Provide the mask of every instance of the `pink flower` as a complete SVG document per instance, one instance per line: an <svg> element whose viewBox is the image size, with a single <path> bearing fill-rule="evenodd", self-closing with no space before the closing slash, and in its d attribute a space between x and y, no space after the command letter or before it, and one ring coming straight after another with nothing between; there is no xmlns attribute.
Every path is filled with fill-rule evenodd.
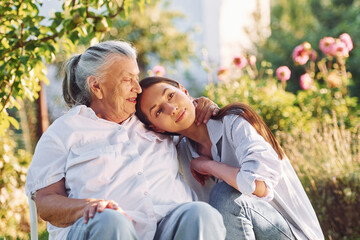
<svg viewBox="0 0 360 240"><path fill-rule="evenodd" d="M307 50L304 46L304 44L301 44L296 47L293 52L293 58L294 62L300 65L304 65L309 59L309 57L308 48Z"/></svg>
<svg viewBox="0 0 360 240"><path fill-rule="evenodd" d="M330 55L332 46L335 42L335 39L332 37L325 37L321 39L319 45L321 51L325 54Z"/></svg>
<svg viewBox="0 0 360 240"><path fill-rule="evenodd" d="M222 81L226 81L228 70L228 69L224 67L220 67L218 70L218 74L217 72L218 78Z"/></svg>
<svg viewBox="0 0 360 240"><path fill-rule="evenodd" d="M310 57L311 60L314 61L316 60L318 55L316 51L315 50L311 50Z"/></svg>
<svg viewBox="0 0 360 240"><path fill-rule="evenodd" d="M251 55L249 58L249 63L252 67L253 66L256 64L256 60L257 60L255 55Z"/></svg>
<svg viewBox="0 0 360 240"><path fill-rule="evenodd" d="M242 55L239 56L235 57L234 56L233 62L235 65L237 67L241 69L245 67L247 63L247 62L246 58Z"/></svg>
<svg viewBox="0 0 360 240"><path fill-rule="evenodd" d="M330 54L331 56L348 57L349 55L349 51L345 43L341 41L336 41L333 45L332 43Z"/></svg>
<svg viewBox="0 0 360 240"><path fill-rule="evenodd" d="M160 65L156 65L153 69L153 73L157 76L163 77L164 76L166 72L164 67Z"/></svg>
<svg viewBox="0 0 360 240"><path fill-rule="evenodd" d="M279 80L283 82L288 81L290 79L291 73L290 69L286 66L283 66L279 67L276 71L276 75Z"/></svg>
<svg viewBox="0 0 360 240"><path fill-rule="evenodd" d="M339 38L342 42L344 42L349 52L350 51L353 49L353 43L351 38L349 34L345 33L344 33L340 35Z"/></svg>
<svg viewBox="0 0 360 240"><path fill-rule="evenodd" d="M307 90L310 89L313 84L313 80L308 73L306 73L300 76L300 86L303 90Z"/></svg>

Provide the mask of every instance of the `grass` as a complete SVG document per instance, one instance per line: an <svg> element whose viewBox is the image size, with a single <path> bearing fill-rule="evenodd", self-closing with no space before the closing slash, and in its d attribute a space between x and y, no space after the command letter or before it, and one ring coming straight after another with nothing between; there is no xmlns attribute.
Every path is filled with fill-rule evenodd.
<svg viewBox="0 0 360 240"><path fill-rule="evenodd" d="M277 136L294 167L314 207L317 214L325 236L328 239L360 239L360 215L358 211L360 206L360 131L358 127L351 130L345 128L341 120L339 121L334 115L333 123L327 125L319 123L314 125L310 132L300 131L294 134L282 133L278 133Z"/></svg>

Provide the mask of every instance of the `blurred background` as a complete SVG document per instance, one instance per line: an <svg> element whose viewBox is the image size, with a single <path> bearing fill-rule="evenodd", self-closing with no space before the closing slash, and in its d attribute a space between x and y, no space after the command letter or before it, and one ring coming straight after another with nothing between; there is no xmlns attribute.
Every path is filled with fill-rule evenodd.
<svg viewBox="0 0 360 240"><path fill-rule="evenodd" d="M131 42L138 49L138 61L142 77L153 75L162 75L178 80L195 96L207 96L221 107L231 102L244 102L250 104L262 117L280 142L294 167L316 211L326 239L360 239L360 195L360 106L359 102L360 92L360 51L358 47L360 34L360 0L208 0L118 0L114 1L84 0L68 1L46 0L0 0L1 5L0 88L0 239L28 239L30 230L27 200L24 191L27 170L38 139L50 124L67 110L62 99L61 87L63 75L62 66L71 55L82 52L90 45L103 40L120 39ZM39 218L41 239L48 239L44 223Z"/></svg>

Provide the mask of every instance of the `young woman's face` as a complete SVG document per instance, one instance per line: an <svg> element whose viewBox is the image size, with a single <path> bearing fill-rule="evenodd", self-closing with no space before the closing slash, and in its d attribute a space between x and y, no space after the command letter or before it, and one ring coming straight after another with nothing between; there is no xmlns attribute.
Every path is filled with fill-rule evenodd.
<svg viewBox="0 0 360 240"><path fill-rule="evenodd" d="M190 127L194 123L195 119L195 108L192 102L189 97L185 92L187 90L182 90L166 83L157 83L148 88L143 90L141 102L141 109L146 116L153 125L158 129L169 132L178 133Z"/></svg>

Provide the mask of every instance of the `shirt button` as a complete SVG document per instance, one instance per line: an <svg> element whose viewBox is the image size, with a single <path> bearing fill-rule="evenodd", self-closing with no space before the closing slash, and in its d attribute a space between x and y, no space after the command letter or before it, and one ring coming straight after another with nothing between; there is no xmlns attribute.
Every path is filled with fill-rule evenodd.
<svg viewBox="0 0 360 240"><path fill-rule="evenodd" d="M144 193L145 197L146 196L149 194L146 190Z"/></svg>
<svg viewBox="0 0 360 240"><path fill-rule="evenodd" d="M140 171L136 174L141 175L142 175L142 172Z"/></svg>

